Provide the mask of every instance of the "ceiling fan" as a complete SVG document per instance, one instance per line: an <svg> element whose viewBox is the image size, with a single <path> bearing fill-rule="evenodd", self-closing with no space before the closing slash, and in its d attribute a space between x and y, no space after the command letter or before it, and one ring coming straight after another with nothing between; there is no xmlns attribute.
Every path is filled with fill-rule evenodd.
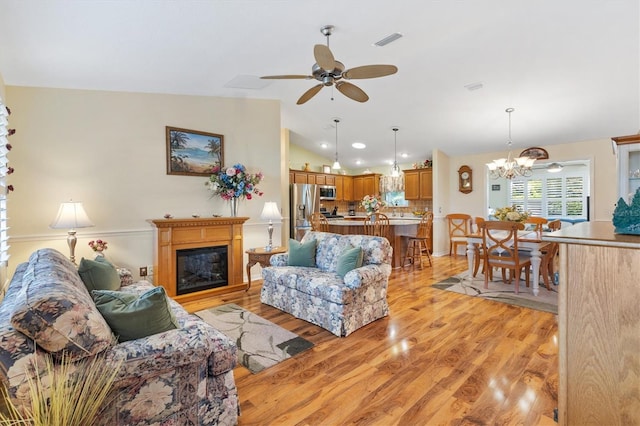
<svg viewBox="0 0 640 426"><path fill-rule="evenodd" d="M298 99L297 104L300 105L305 103L318 93L325 86L330 86L334 85L344 95L358 102L366 102L369 98L367 94L361 89L355 85L343 80L375 78L390 75L396 73L398 69L393 65L369 65L361 66L345 70L344 64L339 61L335 60L333 55L329 47L329 38L335 27L331 25L327 25L320 29L321 33L327 37L327 45L316 44L314 47L314 55L316 62L312 67L312 75L284 75L264 76L259 78L264 79L315 79L322 82L308 90Z"/></svg>

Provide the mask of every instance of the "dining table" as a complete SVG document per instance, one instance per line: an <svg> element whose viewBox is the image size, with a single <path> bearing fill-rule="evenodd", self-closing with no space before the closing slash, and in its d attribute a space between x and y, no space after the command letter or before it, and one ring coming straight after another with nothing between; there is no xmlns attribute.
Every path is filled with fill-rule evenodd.
<svg viewBox="0 0 640 426"><path fill-rule="evenodd" d="M541 232L533 230L519 230L517 236L519 249L531 250L531 263L533 272L531 281L532 288L532 292L535 296L539 296L539 288L540 266L542 258L541 248L542 248L550 243L542 240ZM483 238L482 233L471 233L466 235L467 241L468 272L470 277L473 277L473 272L476 252L475 247L476 244L483 244Z"/></svg>

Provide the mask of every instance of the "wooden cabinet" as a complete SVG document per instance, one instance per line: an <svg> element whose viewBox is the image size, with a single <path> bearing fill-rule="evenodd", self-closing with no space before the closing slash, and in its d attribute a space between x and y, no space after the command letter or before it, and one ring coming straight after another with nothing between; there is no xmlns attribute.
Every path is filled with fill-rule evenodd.
<svg viewBox="0 0 640 426"><path fill-rule="evenodd" d="M627 136L615 137L612 138L616 145L617 151L618 177L618 196L624 199L627 203L631 203L633 196L640 187L640 134Z"/></svg>
<svg viewBox="0 0 640 426"><path fill-rule="evenodd" d="M312 184L336 186L337 190L337 194L336 201L350 201L354 200L354 190L353 177L351 176L328 174L295 170L289 169L289 183ZM375 175L366 175L371 182L367 181L366 187L362 181L362 191L370 191L364 193L373 193L375 187L378 195L379 178L378 174L376 179L371 178Z"/></svg>
<svg viewBox="0 0 640 426"><path fill-rule="evenodd" d="M359 175L353 177L353 200L360 200L366 195L372 195L376 196L380 195L379 185L380 179L381 174L369 174L365 175Z"/></svg>
<svg viewBox="0 0 640 426"><path fill-rule="evenodd" d="M345 201L350 201L354 200L354 189L353 177L349 176L342 176L343 182L343 196L342 200Z"/></svg>
<svg viewBox="0 0 640 426"><path fill-rule="evenodd" d="M336 177L335 175L316 173L317 172L307 172L296 170L289 170L289 183L309 184L328 185L335 185L335 181Z"/></svg>
<svg viewBox="0 0 640 426"><path fill-rule="evenodd" d="M405 186L405 200L431 200L433 197L433 176L432 169L412 169L410 170L404 170Z"/></svg>
<svg viewBox="0 0 640 426"><path fill-rule="evenodd" d="M293 176L293 182L290 183L294 183L305 184L309 183L307 178L308 174L305 172L298 171L294 171L292 172Z"/></svg>
<svg viewBox="0 0 640 426"><path fill-rule="evenodd" d="M614 228L611 222L587 222L577 224L543 236L542 240L560 243L560 280L558 301L559 357L558 407L560 425L640 425L640 399L638 395L640 376L640 289L638 283L638 266L640 262L640 236L614 234Z"/></svg>

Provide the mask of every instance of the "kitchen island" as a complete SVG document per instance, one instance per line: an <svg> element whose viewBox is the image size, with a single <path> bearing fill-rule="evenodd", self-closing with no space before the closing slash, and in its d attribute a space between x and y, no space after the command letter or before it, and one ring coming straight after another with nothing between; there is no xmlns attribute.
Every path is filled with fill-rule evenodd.
<svg viewBox="0 0 640 426"><path fill-rule="evenodd" d="M388 238L393 249L392 268L401 268L402 262L406 249L406 237L412 236L416 235L419 219L411 218L389 217L390 225ZM364 234L364 224L365 216L352 216L341 219L329 219L329 232L346 235L347 234Z"/></svg>

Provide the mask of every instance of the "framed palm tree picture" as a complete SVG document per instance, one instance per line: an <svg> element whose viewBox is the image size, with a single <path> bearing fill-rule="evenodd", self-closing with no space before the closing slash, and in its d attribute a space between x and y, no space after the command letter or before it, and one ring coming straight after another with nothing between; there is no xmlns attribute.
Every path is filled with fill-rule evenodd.
<svg viewBox="0 0 640 426"><path fill-rule="evenodd" d="M166 126L167 173L173 175L208 176L211 174L210 169L217 164L223 167L224 163L223 155L224 139L223 135L180 128Z"/></svg>

